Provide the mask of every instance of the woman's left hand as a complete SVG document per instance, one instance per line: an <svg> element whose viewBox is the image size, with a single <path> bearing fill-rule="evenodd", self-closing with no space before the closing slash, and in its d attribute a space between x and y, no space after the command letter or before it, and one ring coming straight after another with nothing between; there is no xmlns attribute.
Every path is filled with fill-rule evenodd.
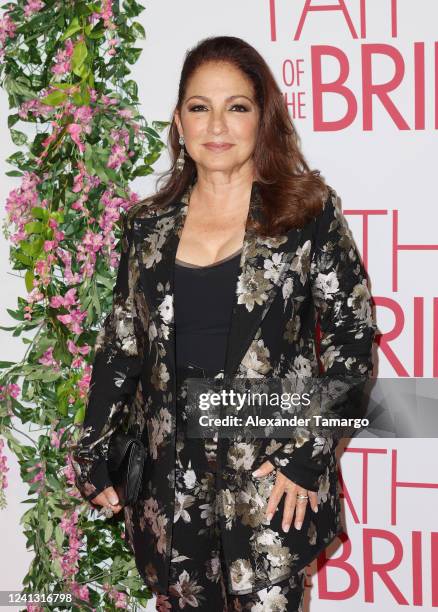
<svg viewBox="0 0 438 612"><path fill-rule="evenodd" d="M284 509L282 527L283 531L288 532L295 512L295 520L294 525L296 529L301 529L303 523L308 500L314 512L318 512L318 501L317 492L306 490L289 479L280 472L277 472L276 481L271 493L266 510L266 517L270 522L284 493L286 493L286 498L284 504ZM274 469L274 465L270 461L265 461L253 474L254 477L259 477L266 476ZM297 495L307 495L309 499L297 499Z"/></svg>

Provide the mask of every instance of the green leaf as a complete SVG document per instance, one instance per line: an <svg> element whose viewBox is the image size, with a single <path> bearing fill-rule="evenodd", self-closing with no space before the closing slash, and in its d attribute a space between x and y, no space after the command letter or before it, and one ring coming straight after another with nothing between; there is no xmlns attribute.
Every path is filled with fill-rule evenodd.
<svg viewBox="0 0 438 612"><path fill-rule="evenodd" d="M45 526L44 533L44 541L47 543L50 539L52 536L54 528L53 524L54 523L50 520L49 519Z"/></svg>
<svg viewBox="0 0 438 612"><path fill-rule="evenodd" d="M52 562L52 567L56 576L61 580L64 581L65 579L61 565L60 559L59 558L55 558Z"/></svg>
<svg viewBox="0 0 438 612"><path fill-rule="evenodd" d="M102 314L98 291L97 288L95 281L93 284L92 295L93 304L97 315L100 318Z"/></svg>
<svg viewBox="0 0 438 612"><path fill-rule="evenodd" d="M17 94L21 96L26 99L34 99L36 96L35 91L24 82L18 76L15 81L12 75L7 75L3 82L3 86L6 91L11 94Z"/></svg>
<svg viewBox="0 0 438 612"><path fill-rule="evenodd" d="M96 281L104 286L111 291L113 290L114 284L114 280L108 278L108 277L101 275L103 274L96 273ZM120 197L126 197L126 193L124 195Z"/></svg>
<svg viewBox="0 0 438 612"><path fill-rule="evenodd" d="M158 132L150 127L146 127L145 129L144 127L144 132L148 135L149 135L156 139L160 139L160 136Z"/></svg>
<svg viewBox="0 0 438 612"><path fill-rule="evenodd" d="M31 380L40 380L43 382L53 382L61 377L61 372L58 372L46 366L42 365L38 367L34 367L33 371L29 372L26 377L28 381Z"/></svg>
<svg viewBox="0 0 438 612"><path fill-rule="evenodd" d="M99 177L101 181L105 183L105 184L109 182L109 178L105 168L99 164L95 159L93 162L93 166L95 174Z"/></svg>
<svg viewBox="0 0 438 612"><path fill-rule="evenodd" d="M51 213L50 217L54 219L59 223L64 223L65 217L64 213L57 211L52 213Z"/></svg>
<svg viewBox="0 0 438 612"><path fill-rule="evenodd" d="M14 363L16 362L5 361L0 361L0 369L8 368L16 364Z"/></svg>
<svg viewBox="0 0 438 612"><path fill-rule="evenodd" d="M8 128L11 128L16 123L20 120L20 116L17 114L13 114L8 116Z"/></svg>
<svg viewBox="0 0 438 612"><path fill-rule="evenodd" d="M77 69L76 73L82 80L84 82L87 80L91 73L90 69L85 63Z"/></svg>
<svg viewBox="0 0 438 612"><path fill-rule="evenodd" d="M52 87L63 90L67 90L71 88L75 84L71 83L65 83L51 82L50 85Z"/></svg>
<svg viewBox="0 0 438 612"><path fill-rule="evenodd" d="M153 173L153 169L151 166L147 165L143 165L136 168L132 174L132 178L135 178L139 176L146 176L152 173Z"/></svg>
<svg viewBox="0 0 438 612"><path fill-rule="evenodd" d="M45 221L47 221L49 217L49 213L48 210L41 207L34 207L31 209L31 213L34 218L39 219Z"/></svg>
<svg viewBox="0 0 438 612"><path fill-rule="evenodd" d="M36 257L41 251L43 246L44 241L42 237L32 241L27 242L23 241L20 242L20 247L25 254L27 255Z"/></svg>
<svg viewBox="0 0 438 612"><path fill-rule="evenodd" d="M5 173L7 176L14 177L22 177L23 175L23 173L19 171L15 170L11 170L13 171L8 171Z"/></svg>
<svg viewBox="0 0 438 612"><path fill-rule="evenodd" d="M55 540L59 547L61 547L63 543L64 539L64 533L61 528L59 524L55 526Z"/></svg>
<svg viewBox="0 0 438 612"><path fill-rule="evenodd" d="M53 490L58 490L62 487L62 483L50 473L46 473L46 480Z"/></svg>
<svg viewBox="0 0 438 612"><path fill-rule="evenodd" d="M59 379L62 375L62 374L63 373L52 370L47 370L41 378L42 382L53 382Z"/></svg>
<svg viewBox="0 0 438 612"><path fill-rule="evenodd" d="M80 70L84 63L88 55L88 52L86 42L82 40L76 43L73 53L71 63L73 72L78 76L82 76L82 71Z"/></svg>
<svg viewBox="0 0 438 612"><path fill-rule="evenodd" d="M13 259L18 261L26 266L33 266L33 259L17 250L12 253L12 255Z"/></svg>
<svg viewBox="0 0 438 612"><path fill-rule="evenodd" d="M77 16L76 15L67 28L67 29L60 39L62 41L64 41L69 38L78 31L82 29L80 24Z"/></svg>
<svg viewBox="0 0 438 612"><path fill-rule="evenodd" d="M101 25L97 24L90 32L88 35L89 38L93 40L99 39L105 35L106 29Z"/></svg>
<svg viewBox="0 0 438 612"><path fill-rule="evenodd" d="M11 128L10 130L11 138L13 143L18 146L22 146L28 143L28 139L26 134L17 130Z"/></svg>
<svg viewBox="0 0 438 612"><path fill-rule="evenodd" d="M124 88L127 93L131 98L138 99L138 86L136 82L132 80L125 81Z"/></svg>
<svg viewBox="0 0 438 612"><path fill-rule="evenodd" d="M59 399L57 403L57 412L63 416L67 416L68 414L68 404L67 399L68 398L64 397L60 399Z"/></svg>
<svg viewBox="0 0 438 612"><path fill-rule="evenodd" d="M68 98L67 94L62 91L58 90L58 91L51 92L48 96L45 97L40 101L44 104L51 106L58 106L65 102Z"/></svg>
<svg viewBox="0 0 438 612"><path fill-rule="evenodd" d="M131 65L136 63L140 56L143 50L144 49L132 47L128 49L127 49L125 53L126 57L126 61Z"/></svg>
<svg viewBox="0 0 438 612"><path fill-rule="evenodd" d="M146 38L146 34L143 26L138 22L133 22L131 26L131 30L135 38L140 38L144 39Z"/></svg>
<svg viewBox="0 0 438 612"><path fill-rule="evenodd" d="M30 222L25 225L25 229L28 234L41 234L45 228L45 227L42 222L38 221L34 221L36 222Z"/></svg>
<svg viewBox="0 0 438 612"><path fill-rule="evenodd" d="M29 293L31 292L33 288L34 274L32 270L27 270L25 274L25 283L26 289Z"/></svg>
<svg viewBox="0 0 438 612"><path fill-rule="evenodd" d="M14 311L10 309L6 309L9 315L16 320L21 321L25 320L24 319L23 313L19 311Z"/></svg>
<svg viewBox="0 0 438 612"><path fill-rule="evenodd" d="M156 130L161 131L171 124L169 123L171 122L161 121L152 121L152 125Z"/></svg>
<svg viewBox="0 0 438 612"><path fill-rule="evenodd" d="M83 404L76 412L74 416L74 424L79 424L83 422L85 415L85 407Z"/></svg>

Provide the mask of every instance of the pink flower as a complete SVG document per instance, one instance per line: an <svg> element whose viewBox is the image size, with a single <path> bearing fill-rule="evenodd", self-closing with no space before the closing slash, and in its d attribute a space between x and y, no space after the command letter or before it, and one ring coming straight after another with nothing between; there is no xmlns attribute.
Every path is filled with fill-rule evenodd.
<svg viewBox="0 0 438 612"><path fill-rule="evenodd" d="M122 118L126 120L128 120L132 118L133 116L133 114L131 110L129 109L121 109L118 111L118 115Z"/></svg>
<svg viewBox="0 0 438 612"><path fill-rule="evenodd" d="M67 342L67 347L70 353L74 355L80 354L82 355L86 355L90 352L90 348L92 348L88 345L85 345L80 347L76 346L70 339Z"/></svg>
<svg viewBox="0 0 438 612"><path fill-rule="evenodd" d="M63 469L63 473L65 477L68 484L73 485L75 484L75 472L71 462L71 458L69 454L67 454L67 466Z"/></svg>
<svg viewBox="0 0 438 612"><path fill-rule="evenodd" d="M47 239L44 243L43 247L45 252L49 252L53 250L54 249L56 245L56 241L47 241Z"/></svg>
<svg viewBox="0 0 438 612"><path fill-rule="evenodd" d="M70 288L66 293L64 297L60 296L53 296L50 301L50 305L54 308L59 308L63 306L66 308L76 305L77 301L76 292L76 288Z"/></svg>
<svg viewBox="0 0 438 612"><path fill-rule="evenodd" d="M53 358L53 347L49 347L45 352L39 359L38 362L43 365L50 367L54 367L52 368L57 371L60 369L59 362Z"/></svg>
<svg viewBox="0 0 438 612"><path fill-rule="evenodd" d="M16 399L19 395L21 390L19 386L18 385L14 383L10 383L5 386L0 386L0 401L3 401L8 398L12 398Z"/></svg>
<svg viewBox="0 0 438 612"><path fill-rule="evenodd" d="M4 18L0 19L0 59L4 54L4 50L3 48L8 38L15 38L17 25L8 14L5 14Z"/></svg>
<svg viewBox="0 0 438 612"><path fill-rule="evenodd" d="M91 373L92 369L90 365L86 364L84 368L84 373L81 379L78 381L79 395L82 399L85 399L88 393L89 387L91 380Z"/></svg>
<svg viewBox="0 0 438 612"><path fill-rule="evenodd" d="M65 325L73 332L77 334L81 334L83 330L81 325L83 320L87 317L87 311L80 311L79 309L75 309L64 315L57 315L57 319Z"/></svg>
<svg viewBox="0 0 438 612"><path fill-rule="evenodd" d="M50 441L52 446L58 449L60 448L61 439L62 435L66 428L64 427L57 431L53 430L51 434L51 439Z"/></svg>
<svg viewBox="0 0 438 612"><path fill-rule="evenodd" d="M10 469L7 465L7 457L3 453L4 444L4 440L0 439L1 444L0 449L0 508L5 507L5 501L6 501L4 497L3 490L8 487L8 482L6 474Z"/></svg>
<svg viewBox="0 0 438 612"><path fill-rule="evenodd" d="M5 207L8 214L7 219L8 223L15 225L18 231L12 237L12 241L16 243L26 238L26 233L24 229L26 223L32 220L31 208L43 205L39 201L39 197L37 189L37 185L42 179L32 173L26 171L21 180L21 186L17 189L13 189L9 194L7 198Z"/></svg>
<svg viewBox="0 0 438 612"><path fill-rule="evenodd" d="M88 251L91 250L95 253L99 252L102 246L103 240L103 236L100 234L95 234L88 229L82 241L82 246L84 251Z"/></svg>
<svg viewBox="0 0 438 612"><path fill-rule="evenodd" d="M78 123L89 124L91 121L93 117L93 112L90 106L84 106L86 105L79 107L75 109L74 115L74 119L76 123Z"/></svg>
<svg viewBox="0 0 438 612"><path fill-rule="evenodd" d="M57 249L57 254L59 258L63 263L65 267L64 270L64 278L67 284L71 285L79 283L81 280L81 276L77 273L73 274L71 266L72 262L72 257L70 253L60 248Z"/></svg>
<svg viewBox="0 0 438 612"><path fill-rule="evenodd" d="M72 583L70 588L71 588L72 593L81 600L89 602L89 591L87 586L85 585L79 585L79 584L75 582L73 583Z"/></svg>
<svg viewBox="0 0 438 612"><path fill-rule="evenodd" d="M113 30L117 27L112 21L113 17L112 4L112 0L103 0L102 7L100 12L100 16L104 21L104 26L106 29Z"/></svg>
<svg viewBox="0 0 438 612"><path fill-rule="evenodd" d="M109 598L113 600L116 608L120 608L127 609L127 598L126 594L118 591L108 583L104 583L103 586L104 591L108 593Z"/></svg>
<svg viewBox="0 0 438 612"><path fill-rule="evenodd" d="M82 154L85 150L85 145L81 142L80 137L80 136L82 132L82 126L76 123L72 123L68 125L67 130L70 135L70 136L75 143L78 147Z"/></svg>
<svg viewBox="0 0 438 612"><path fill-rule="evenodd" d="M24 8L24 14L26 18L30 17L30 16L44 8L44 3L40 0L27 0L27 3Z"/></svg>
<svg viewBox="0 0 438 612"><path fill-rule="evenodd" d="M111 154L110 154L107 166L112 169L119 169L124 162L128 160L128 156L127 156L125 147L118 144L116 144L111 147Z"/></svg>
<svg viewBox="0 0 438 612"><path fill-rule="evenodd" d="M67 39L65 43L64 49L59 49L55 57L55 63L51 70L53 74L63 75L71 71L71 57L73 53L74 47L73 41L71 39Z"/></svg>

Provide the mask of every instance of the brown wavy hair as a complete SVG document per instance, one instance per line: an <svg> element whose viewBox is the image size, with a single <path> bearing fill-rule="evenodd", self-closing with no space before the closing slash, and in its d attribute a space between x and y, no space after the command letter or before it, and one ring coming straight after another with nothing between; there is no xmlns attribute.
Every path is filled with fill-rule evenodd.
<svg viewBox="0 0 438 612"><path fill-rule="evenodd" d="M272 236L286 233L289 229L302 227L322 210L322 202L328 197L328 187L318 170L310 170L299 145L299 138L284 101L283 95L267 63L257 50L241 38L230 36L217 36L203 39L193 48L187 51L181 72L176 109L180 109L184 99L189 79L199 67L207 62L223 62L232 64L243 72L253 84L257 104L260 111L260 123L253 158L256 174L255 179L261 199L262 218L248 219L248 223L259 235ZM139 205L146 205L156 209L166 208L173 202L178 202L188 187L196 181L197 172L195 163L185 150L185 164L182 172L176 171L176 161L180 151L178 128L173 115L168 134L168 145L172 163L171 168L158 178L157 185L166 178L165 184L154 194L141 201Z"/></svg>

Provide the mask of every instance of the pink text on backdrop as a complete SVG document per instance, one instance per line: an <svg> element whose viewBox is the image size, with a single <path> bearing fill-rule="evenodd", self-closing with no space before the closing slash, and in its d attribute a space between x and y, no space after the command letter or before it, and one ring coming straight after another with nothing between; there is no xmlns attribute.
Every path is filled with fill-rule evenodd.
<svg viewBox="0 0 438 612"><path fill-rule="evenodd" d="M352 557L352 542L345 533L340 536L341 545L340 552L334 557L328 558L324 550L317 559L318 576L318 599L341 601L355 597L359 591L362 577L364 602L376 603L375 587L378 578L398 605L424 606L424 568L430 568L431 598L430 605L438 608L438 584L434 577L438 576L438 533L414 530L408 535L394 533L393 529L397 526L397 497L400 489L404 488L409 490L424 489L434 490L434 494L438 499L438 483L419 480L413 481L403 479L398 466L398 449L355 447L344 449L348 453L355 453L362 457L362 473L360 497L360 505L355 505L340 471L341 496L345 501L345 510L349 511L355 524L368 526L368 500L376 493L369 476L370 459L380 461L385 459L389 470L389 487L386 498L382 500L381 507L386 508L385 500L389 502L390 528L380 528L364 527L362 531L362 556L363 568L361 577L357 569L357 554ZM393 572L403 565L408 566L411 579L410 584L399 582ZM331 585L339 582L340 571L346 577L347 585L343 590L334 590ZM423 540L430 537L430 562L424 559ZM379 495L382 496L382 488L379 486ZM381 520L385 516L384 512L379 515ZM382 548L385 561L382 560ZM388 560L388 548L391 552Z"/></svg>
<svg viewBox="0 0 438 612"><path fill-rule="evenodd" d="M413 296L413 313L407 322L402 305L393 297L373 295L376 309L380 308L390 310L394 318L393 328L378 336L378 343L381 353L385 355L397 375L401 377L423 377L425 373L425 339L430 337L425 333L425 320L424 313L425 309L424 296ZM399 209L345 209L343 214L362 217L362 256L365 268L368 268L369 238L369 218L375 216L379 217L391 215L391 261L390 265L391 273L392 293L398 292L399 270L399 252L404 251L438 251L438 244L416 243L402 243L399 234ZM408 332L412 335L413 372L410 374L390 344ZM432 353L431 374L434 378L438 377L438 297L432 297L432 336L430 340L432 344ZM438 266L438 252L436 252L436 261Z"/></svg>
<svg viewBox="0 0 438 612"><path fill-rule="evenodd" d="M331 45L310 45L310 60L313 124L314 131L338 131L348 128L357 118L359 107L358 100L361 100L362 127L363 131L372 131L374 127L374 116L379 106L384 110L394 126L399 130L426 130L426 108L429 100L433 101L434 114L433 127L438 130L438 43L434 42L434 56L435 76L433 85L428 82L425 69L426 59L425 42L415 42L413 52L413 85L405 83L412 76L407 73L405 60L401 52L393 46L385 43L365 44L361 46L361 59L350 60L348 55L338 47ZM304 58L285 58L282 65L282 79L285 86L293 89L283 92L285 104L293 119L306 119L306 90L302 88L303 78L306 72ZM343 115L332 121L325 119L324 106L327 94L339 97L337 107L345 110ZM412 115L405 118L392 96L400 90L404 95L408 92L412 102L409 106ZM386 63L388 59L393 66L392 75L386 82L381 83L376 76L378 63ZM323 73L323 62L329 58L333 59L338 67L337 78L328 82ZM347 83L352 68L361 69L361 89L358 93Z"/></svg>
<svg viewBox="0 0 438 612"><path fill-rule="evenodd" d="M339 0L330 4L313 3L312 0L302 0L302 10L298 22L297 28L292 40L300 40L306 19L311 18L311 13L317 13L338 12L341 20L345 23L346 29L351 35L353 39L359 38L358 34L348 8L348 4L343 0ZM391 0L387 2L381 2L382 10L385 14L389 14L389 20L391 35L393 37L397 37L398 0ZM271 41L277 41L277 0L269 0L269 16ZM367 27L367 4L366 0L360 0L359 24L360 30L360 38L365 39L367 35L366 25ZM297 2L293 0L294 8ZM292 6L292 0L290 1Z"/></svg>

